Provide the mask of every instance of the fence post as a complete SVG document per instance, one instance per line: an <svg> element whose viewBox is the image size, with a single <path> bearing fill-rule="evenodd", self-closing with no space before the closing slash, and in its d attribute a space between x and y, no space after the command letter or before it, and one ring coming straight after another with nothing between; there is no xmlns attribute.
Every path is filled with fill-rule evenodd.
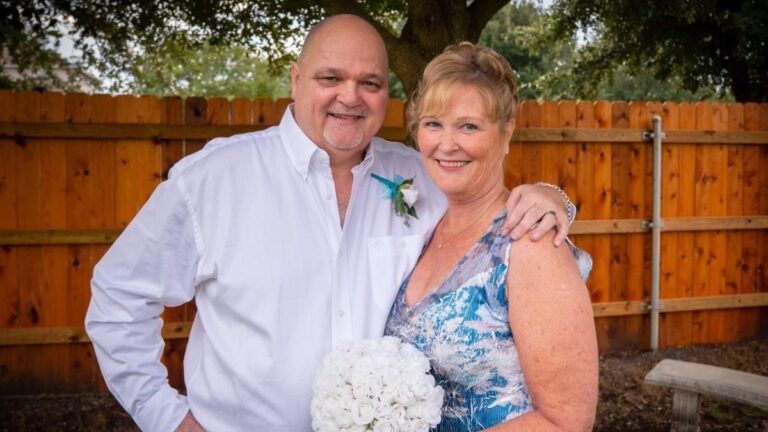
<svg viewBox="0 0 768 432"><path fill-rule="evenodd" d="M663 227L663 221L661 217L662 160L662 142L665 137L662 127L662 121L660 116L656 115L652 118L653 130L649 135L653 140L653 210L651 226L652 230L652 245L651 278L652 285L650 310L651 312L651 325L650 346L653 351L658 351L659 327L660 301L660 253L661 231Z"/></svg>

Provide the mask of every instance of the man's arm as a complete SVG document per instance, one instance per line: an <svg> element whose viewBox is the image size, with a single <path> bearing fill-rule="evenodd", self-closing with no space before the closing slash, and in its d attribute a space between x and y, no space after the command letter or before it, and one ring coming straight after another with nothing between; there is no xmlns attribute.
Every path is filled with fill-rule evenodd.
<svg viewBox="0 0 768 432"><path fill-rule="evenodd" d="M160 361L165 343L161 336L162 322L160 318L165 306L179 305L189 301L193 296L200 247L197 243L193 218L190 214L191 209L180 182L170 180L160 185L146 204L96 266L92 280L92 296L85 322L87 332L93 343L97 358L108 388L141 429L147 431L174 430L189 411L186 399L168 384L167 371Z"/></svg>
<svg viewBox="0 0 768 432"><path fill-rule="evenodd" d="M555 228L557 233L553 241L555 246L560 246L567 236L570 224L575 219L576 209L562 190L558 187L544 183L518 185L513 189L506 204L508 213L504 226L504 234L510 234L516 241L527 233L532 241L537 241L545 235L550 229Z"/></svg>

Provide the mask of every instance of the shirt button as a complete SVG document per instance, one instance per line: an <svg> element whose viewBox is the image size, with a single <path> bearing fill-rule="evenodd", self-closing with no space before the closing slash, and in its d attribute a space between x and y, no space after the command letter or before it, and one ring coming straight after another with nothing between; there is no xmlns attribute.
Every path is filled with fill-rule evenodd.
<svg viewBox="0 0 768 432"><path fill-rule="evenodd" d="M337 312L337 313L339 317L343 317L345 315L345 311L343 309L339 309Z"/></svg>
<svg viewBox="0 0 768 432"><path fill-rule="evenodd" d="M406 246L406 242L404 240L400 240L399 245L400 247L405 248Z"/></svg>

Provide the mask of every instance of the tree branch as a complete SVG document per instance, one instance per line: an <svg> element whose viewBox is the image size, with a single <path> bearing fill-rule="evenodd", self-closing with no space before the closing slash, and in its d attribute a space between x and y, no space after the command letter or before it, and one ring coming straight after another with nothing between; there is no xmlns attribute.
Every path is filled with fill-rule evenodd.
<svg viewBox="0 0 768 432"><path fill-rule="evenodd" d="M468 40L474 42L478 41L483 30L486 25L500 9L509 3L509 0L474 0L468 8L469 10L470 21L468 31Z"/></svg>
<svg viewBox="0 0 768 432"><path fill-rule="evenodd" d="M356 1L346 0L319 0L318 3L326 12L328 16L340 14L352 14L361 17L371 24L377 30L384 40L385 44L388 48L398 43L399 39L386 28L377 21L364 9Z"/></svg>

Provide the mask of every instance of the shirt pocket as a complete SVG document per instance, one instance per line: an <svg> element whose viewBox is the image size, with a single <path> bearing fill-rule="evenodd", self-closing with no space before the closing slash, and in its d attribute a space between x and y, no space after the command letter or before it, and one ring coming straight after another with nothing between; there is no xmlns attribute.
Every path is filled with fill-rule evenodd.
<svg viewBox="0 0 768 432"><path fill-rule="evenodd" d="M400 236L391 236L372 238L368 240L368 246L370 278L370 288L376 304L382 309L389 310L402 283L414 267L421 254L427 234L423 233L414 235Z"/></svg>

